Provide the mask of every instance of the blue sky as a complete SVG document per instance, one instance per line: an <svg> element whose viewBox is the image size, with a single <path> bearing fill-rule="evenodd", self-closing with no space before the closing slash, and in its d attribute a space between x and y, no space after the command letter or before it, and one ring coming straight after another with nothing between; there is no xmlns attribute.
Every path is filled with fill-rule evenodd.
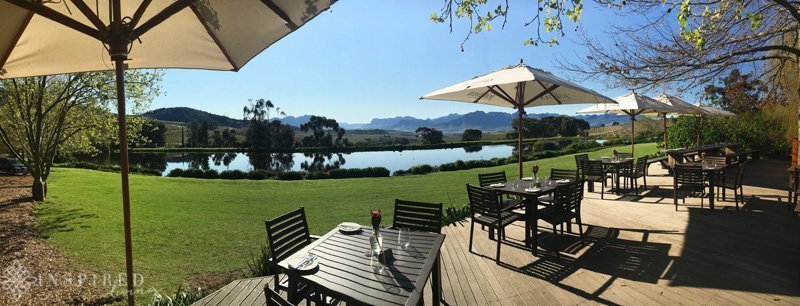
<svg viewBox="0 0 800 306"><path fill-rule="evenodd" d="M189 70L167 70L162 85L166 93L153 101L152 108L186 106L240 119L242 107L251 99L263 98L271 100L289 115L315 114L334 118L341 122L356 123L367 122L371 119L406 115L421 118L437 117L453 113L467 113L475 110L513 112L506 108L441 101L419 101L418 96L524 60L527 65L552 71L559 75L569 77L554 67L557 58L568 59L584 51L571 40L579 39L571 23L565 25L567 37L560 38L561 45L553 47L541 46L524 46L523 41L532 35L535 28L522 25L532 17L532 1L510 1L512 9L506 29L500 29L499 22L492 31L472 36L461 53L460 47L468 25L461 22L451 34L447 25L431 23L429 16L440 9L442 2L438 0L390 1L340 0L333 7L259 55L238 72L224 72ZM610 9L596 9L586 8L580 28L590 35L601 35L611 22L636 22L635 18L618 16ZM530 112L553 112L571 114L586 105L531 108ZM599 83L582 81L583 85L613 97L623 93L625 89L609 89Z"/></svg>

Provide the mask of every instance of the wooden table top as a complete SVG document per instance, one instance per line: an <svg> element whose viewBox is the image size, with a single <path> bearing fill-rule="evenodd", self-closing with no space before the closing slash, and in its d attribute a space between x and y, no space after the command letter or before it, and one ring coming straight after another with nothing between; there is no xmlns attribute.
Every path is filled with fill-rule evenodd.
<svg viewBox="0 0 800 306"><path fill-rule="evenodd" d="M701 169L707 172L715 172L723 170L728 166L724 164L707 164L705 165L701 162L687 162L679 165L683 166L694 167L703 168Z"/></svg>
<svg viewBox="0 0 800 306"><path fill-rule="evenodd" d="M550 180L546 180L540 179L539 182L541 185L538 191L525 191L529 188L533 188L535 181L531 180L515 180L506 182L503 187L488 187L499 192L523 196L535 196L547 194L551 192L560 185L556 181Z"/></svg>
<svg viewBox="0 0 800 306"><path fill-rule="evenodd" d="M597 159L593 159L590 161L599 161L607 165L614 165L632 162L635 159L631 158L621 158L617 159L609 158L601 158Z"/></svg>
<svg viewBox="0 0 800 306"><path fill-rule="evenodd" d="M299 275L303 281L329 294L351 302L375 305L416 305L422 297L421 292L431 272L444 240L445 234L417 232L410 232L410 246L404 249L397 243L398 231L394 229L381 229L384 248L391 248L395 259L393 263L386 267L383 274L374 273L371 263L371 258L364 254L370 249L369 237L374 234L370 227L362 226L362 231L354 234L340 233L337 227L295 254L279 263L282 268L289 269L289 264L294 264L311 253L318 255L319 268L308 274Z"/></svg>

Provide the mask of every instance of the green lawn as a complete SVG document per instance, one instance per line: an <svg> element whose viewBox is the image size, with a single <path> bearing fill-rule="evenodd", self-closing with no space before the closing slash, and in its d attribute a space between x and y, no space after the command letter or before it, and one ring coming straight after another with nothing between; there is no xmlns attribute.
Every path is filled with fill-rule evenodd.
<svg viewBox="0 0 800 306"><path fill-rule="evenodd" d="M131 190L135 269L145 277L144 287L153 287L171 292L189 276L205 272L216 273L243 268L260 245L266 243L263 221L300 206L306 207L312 233L323 234L342 221L368 222L368 209L383 209L385 224L390 222L394 198L444 203L448 207L466 205L465 183L477 183L477 173L505 170L511 178L517 172L515 164L499 167L398 177L307 181L240 181L153 177L136 175L131 176ZM49 182L49 197L46 203L37 205L36 213L45 235L68 256L77 259L80 264L99 272L124 272L123 228L119 178L118 174L78 169L56 168ZM574 157L570 155L537 161L545 174L551 167L574 168ZM637 144L637 156L656 152L656 144ZM610 156L612 148L590 153L591 157ZM528 162L525 167L527 176L531 165L535 162ZM619 151L630 151L628 146L620 146Z"/></svg>

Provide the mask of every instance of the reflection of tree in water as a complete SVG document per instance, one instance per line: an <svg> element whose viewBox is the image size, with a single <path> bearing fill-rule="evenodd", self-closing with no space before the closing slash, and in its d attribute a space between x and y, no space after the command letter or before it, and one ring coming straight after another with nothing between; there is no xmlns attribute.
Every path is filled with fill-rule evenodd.
<svg viewBox="0 0 800 306"><path fill-rule="evenodd" d="M339 168L346 163L342 153L304 153L304 156L312 161L304 161L301 165L301 169L302 169L308 172L317 172L326 171Z"/></svg>
<svg viewBox="0 0 800 306"><path fill-rule="evenodd" d="M227 168L233 160L237 157L237 153L217 153L212 156L212 160L215 166L218 166L223 165Z"/></svg>
<svg viewBox="0 0 800 306"><path fill-rule="evenodd" d="M482 146L478 145L476 146L467 146L463 147L464 151L467 153L474 153L479 152L482 150Z"/></svg>
<svg viewBox="0 0 800 306"><path fill-rule="evenodd" d="M161 171L165 171L167 167L166 154L154 153L156 154L149 153L141 154L138 153L130 155L131 164L144 168L153 169Z"/></svg>
<svg viewBox="0 0 800 306"><path fill-rule="evenodd" d="M293 154L289 153L270 153L250 152L245 154L249 157L249 161L255 170L270 170L282 172L290 171L294 163Z"/></svg>
<svg viewBox="0 0 800 306"><path fill-rule="evenodd" d="M194 169L200 169L207 170L210 168L209 165L209 159L210 155L208 154L189 154L185 157L187 157L189 165L189 168Z"/></svg>
<svg viewBox="0 0 800 306"><path fill-rule="evenodd" d="M533 153L533 146L530 144L523 144L523 155L528 155L532 153ZM517 146L515 145L513 145L512 156L517 156L518 152Z"/></svg>

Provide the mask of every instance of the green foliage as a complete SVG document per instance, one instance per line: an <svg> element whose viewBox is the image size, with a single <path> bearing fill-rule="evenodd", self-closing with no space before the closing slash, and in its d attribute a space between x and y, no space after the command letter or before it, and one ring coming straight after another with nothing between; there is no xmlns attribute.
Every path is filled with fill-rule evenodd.
<svg viewBox="0 0 800 306"><path fill-rule="evenodd" d="M235 180L244 179L248 178L248 174L240 170L224 170L226 171L222 171L219 175L219 178L224 179L228 179Z"/></svg>
<svg viewBox="0 0 800 306"><path fill-rule="evenodd" d="M155 294L152 304L149 306L189 306L203 298L206 294L199 288L195 291L186 291L181 287L179 287L174 295L170 297L165 297L159 294Z"/></svg>
<svg viewBox="0 0 800 306"><path fill-rule="evenodd" d="M140 134L141 132L141 137L140 141L136 143L131 143L132 147L164 147L166 142L165 138L166 126L165 124L160 122L150 120L142 124Z"/></svg>
<svg viewBox="0 0 800 306"><path fill-rule="evenodd" d="M453 224L462 221L471 215L471 209L469 205L465 205L460 207L451 206L444 209L443 214L443 225L445 226Z"/></svg>
<svg viewBox="0 0 800 306"><path fill-rule="evenodd" d="M465 129L462 135L461 141L477 141L482 140L482 131L478 129Z"/></svg>
<svg viewBox="0 0 800 306"><path fill-rule="evenodd" d="M256 170L252 170L247 174L247 178L250 180L263 180L274 176L274 173L272 173L266 170L260 169Z"/></svg>
<svg viewBox="0 0 800 306"><path fill-rule="evenodd" d="M182 174L182 177L191 178L206 178L205 173L202 169L197 169L191 168L189 169L185 169Z"/></svg>
<svg viewBox="0 0 800 306"><path fill-rule="evenodd" d="M540 119L534 118L523 118L523 125L522 134L523 138L535 138L560 136L569 137L580 135L590 128L588 122L582 119L566 116L548 116ZM509 132L506 137L509 139L516 139L518 136L518 119L512 120L512 132Z"/></svg>
<svg viewBox="0 0 800 306"><path fill-rule="evenodd" d="M245 276L249 278L269 276L275 274L276 268L271 260L271 251L266 245L262 245L259 250L259 253L256 254L250 253L251 259L247 266L247 272Z"/></svg>
<svg viewBox="0 0 800 306"><path fill-rule="evenodd" d="M737 69L733 69L729 75L720 79L722 86L718 86L714 84L710 84L705 87L704 92L706 100L717 106L735 113L741 113L758 111L768 92L766 84L760 80L756 79L750 74L743 74Z"/></svg>
<svg viewBox="0 0 800 306"><path fill-rule="evenodd" d="M443 143L443 132L437 129L433 128L423 127L419 127L415 132L422 140L423 144L438 144Z"/></svg>
<svg viewBox="0 0 800 306"><path fill-rule="evenodd" d="M412 174L425 174L430 173L434 171L434 167L430 165L426 164L422 164L424 165L419 165L411 167L408 171Z"/></svg>
<svg viewBox="0 0 800 306"><path fill-rule="evenodd" d="M251 149L293 148L294 144L294 131L291 126L282 123L278 120L274 120L271 116L273 110L277 115L284 116L286 115L269 100L259 99L243 108L243 117L246 126L245 139L245 145Z"/></svg>
<svg viewBox="0 0 800 306"><path fill-rule="evenodd" d="M289 171L287 172L279 172L277 175L277 179L282 180L303 180L305 177L305 172L297 171Z"/></svg>
<svg viewBox="0 0 800 306"><path fill-rule="evenodd" d="M384 167L370 167L366 168L336 169L330 170L328 173L328 177L333 179L350 178L373 177L390 177L390 171Z"/></svg>
<svg viewBox="0 0 800 306"><path fill-rule="evenodd" d="M192 122L189 127L190 132L187 141L187 145L190 147L199 148L203 148L208 147L209 143L208 132L213 128L206 120L201 122Z"/></svg>
<svg viewBox="0 0 800 306"><path fill-rule="evenodd" d="M707 117L703 119L700 128L702 134L701 143L723 143L727 142L740 143L746 148L760 150L762 156L774 158L784 158L790 145L784 136L787 128L778 116L773 115L771 111L758 112L741 114L734 117ZM669 148L690 147L696 144L699 119L694 117L682 116L677 119L673 125L669 127L668 136Z"/></svg>
<svg viewBox="0 0 800 306"><path fill-rule="evenodd" d="M167 176L172 177L182 177L184 174L184 170L180 168L175 168L170 171Z"/></svg>
<svg viewBox="0 0 800 306"><path fill-rule="evenodd" d="M325 147L346 146L350 143L347 138L343 138L346 132L345 128L341 128L335 119L323 117L324 116L311 116L308 122L301 124L300 130L304 132L310 132L310 135L304 137L301 141L301 145L308 147Z"/></svg>

